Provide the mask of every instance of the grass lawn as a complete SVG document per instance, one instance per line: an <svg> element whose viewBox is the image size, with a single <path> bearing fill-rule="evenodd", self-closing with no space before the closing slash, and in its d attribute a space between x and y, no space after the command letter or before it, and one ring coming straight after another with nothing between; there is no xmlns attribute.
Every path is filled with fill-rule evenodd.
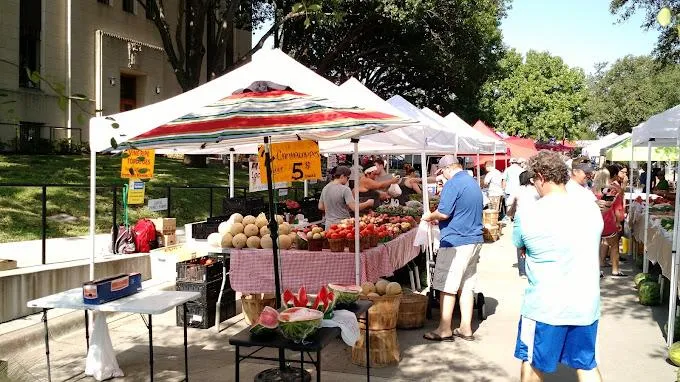
<svg viewBox="0 0 680 382"><path fill-rule="evenodd" d="M89 184L89 156L64 156L48 155L42 156L0 155L0 185L11 183L38 184L50 183L84 185ZM41 187L0 187L0 242L41 239ZM166 197L166 185L178 187L190 185L219 185L228 187L228 167L215 163L206 168L187 168L178 160L156 156L154 176L146 185L146 199ZM47 217L64 213L77 218L74 223L60 223L48 219L47 238L80 236L88 234L89 188L47 187ZM209 216L209 189L181 189L173 188L171 202L172 216L178 218L178 226L189 222L202 220ZM97 157L97 184L110 186L116 184L121 186L128 181L120 178L120 157L101 156ZM97 190L96 224L98 233L107 233L111 231L113 201L111 188ZM165 211L153 213L145 207L130 206L130 220L133 224L140 217L165 216ZM228 188L213 191L213 215L219 215L224 197L228 195ZM247 186L247 170L236 170L235 186ZM118 189L118 221L122 219L120 204L121 190Z"/></svg>

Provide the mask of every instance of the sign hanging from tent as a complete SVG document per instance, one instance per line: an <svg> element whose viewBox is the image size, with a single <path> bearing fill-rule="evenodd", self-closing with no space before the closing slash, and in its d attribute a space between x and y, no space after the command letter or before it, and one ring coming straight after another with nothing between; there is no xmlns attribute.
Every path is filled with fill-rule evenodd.
<svg viewBox="0 0 680 382"><path fill-rule="evenodd" d="M264 171L264 168L261 168L258 161L253 159L249 161L249 192L267 191L267 186L266 182L262 183L261 171ZM292 185L288 182L278 182L274 184L274 189L280 189L289 187Z"/></svg>
<svg viewBox="0 0 680 382"><path fill-rule="evenodd" d="M126 179L132 178L145 179L151 179L154 171L155 157L155 150L151 149L142 150L134 149L129 149L122 152L121 174L121 178Z"/></svg>
<svg viewBox="0 0 680 382"><path fill-rule="evenodd" d="M307 180L315 180L322 179L321 160L318 143L310 140L291 141L291 142L271 143L271 163L273 179L274 182L287 182ZM261 179L264 184L267 181L265 169L265 152L264 145L260 145L258 149L258 160L261 170Z"/></svg>
<svg viewBox="0 0 680 382"><path fill-rule="evenodd" d="M144 204L145 185L144 182L139 179L133 178L129 180L128 193L128 198L127 202L129 205Z"/></svg>

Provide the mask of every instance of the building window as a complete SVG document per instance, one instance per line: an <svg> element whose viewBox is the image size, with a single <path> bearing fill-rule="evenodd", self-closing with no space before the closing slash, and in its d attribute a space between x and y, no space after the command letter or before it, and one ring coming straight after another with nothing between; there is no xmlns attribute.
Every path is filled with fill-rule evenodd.
<svg viewBox="0 0 680 382"><path fill-rule="evenodd" d="M109 5L110 5L110 0L97 0L97 2L102 4Z"/></svg>
<svg viewBox="0 0 680 382"><path fill-rule="evenodd" d="M123 10L126 12L130 13L134 13L134 4L135 0L123 0L122 2Z"/></svg>
<svg viewBox="0 0 680 382"><path fill-rule="evenodd" d="M21 121L19 125L19 145L18 149L21 151L34 153L40 151L40 146L42 141L41 134L42 129L44 125L43 123L38 123Z"/></svg>
<svg viewBox="0 0 680 382"><path fill-rule="evenodd" d="M20 64L19 73L19 83L21 87L33 88L37 88L39 84L31 81L30 77L27 71L39 71L40 55L40 47L41 43L40 39L41 31L41 0L21 0L20 5L20 35L19 60Z"/></svg>
<svg viewBox="0 0 680 382"><path fill-rule="evenodd" d="M152 20L155 12L155 1L147 1L146 4L146 10L145 8L146 17L148 20Z"/></svg>

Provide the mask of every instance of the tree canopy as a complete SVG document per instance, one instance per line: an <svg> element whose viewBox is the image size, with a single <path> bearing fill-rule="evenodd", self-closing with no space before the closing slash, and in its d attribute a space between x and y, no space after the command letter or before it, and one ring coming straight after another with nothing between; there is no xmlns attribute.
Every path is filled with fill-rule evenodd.
<svg viewBox="0 0 680 382"><path fill-rule="evenodd" d="M484 85L481 103L484 119L499 130L511 135L535 138L541 140L579 138L586 129L583 123L585 115L585 105L588 95L585 75L581 69L568 67L560 57L551 56L548 52L529 51L524 59L516 50L509 50L500 62L498 73Z"/></svg>
<svg viewBox="0 0 680 382"><path fill-rule="evenodd" d="M339 84L352 77L356 78L381 97L388 98L396 94L403 95L419 106L427 106L442 113L454 111L469 121L477 117L480 87L494 71L503 51L500 21L505 16L507 0L411 0L407 1L387 0L323 0L322 14L333 13L336 17L315 18L306 24L302 19L283 25L281 48L287 53L332 81Z"/></svg>
<svg viewBox="0 0 680 382"><path fill-rule="evenodd" d="M677 85L680 81L680 66L676 65L661 66L648 56L627 56L618 60L606 71L603 64L600 68L590 79L590 97L587 108L589 114L588 121L598 126L598 133L605 135L612 132L619 134L630 132L632 128L656 114L680 103L680 89Z"/></svg>

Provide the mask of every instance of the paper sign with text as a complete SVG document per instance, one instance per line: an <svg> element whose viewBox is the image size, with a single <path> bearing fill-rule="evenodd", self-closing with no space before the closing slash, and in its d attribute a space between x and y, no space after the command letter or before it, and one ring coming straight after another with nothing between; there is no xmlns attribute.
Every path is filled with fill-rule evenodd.
<svg viewBox="0 0 680 382"><path fill-rule="evenodd" d="M322 178L321 161L318 143L310 140L295 141L278 143L271 144L271 162L273 178L273 182L287 182L307 180L314 180ZM258 152L258 160L261 170L261 179L264 184L266 181L264 145L260 145Z"/></svg>
<svg viewBox="0 0 680 382"><path fill-rule="evenodd" d="M158 199L149 199L148 202L148 206L149 210L154 211L162 211L167 210L168 206L168 199L166 198L160 198Z"/></svg>
<svg viewBox="0 0 680 382"><path fill-rule="evenodd" d="M249 161L249 192L267 191L267 185L265 180L264 184L261 179L260 168L260 164L256 161ZM288 182L278 182L274 184L274 188L277 189L290 187L292 185Z"/></svg>
<svg viewBox="0 0 680 382"><path fill-rule="evenodd" d="M155 150L151 149L145 150L129 149L122 152L121 174L121 178L127 179L131 178L146 179L151 179L154 171L155 155Z"/></svg>
<svg viewBox="0 0 680 382"><path fill-rule="evenodd" d="M144 204L145 185L144 182L139 179L130 179L129 182L127 203L130 205L140 204Z"/></svg>

